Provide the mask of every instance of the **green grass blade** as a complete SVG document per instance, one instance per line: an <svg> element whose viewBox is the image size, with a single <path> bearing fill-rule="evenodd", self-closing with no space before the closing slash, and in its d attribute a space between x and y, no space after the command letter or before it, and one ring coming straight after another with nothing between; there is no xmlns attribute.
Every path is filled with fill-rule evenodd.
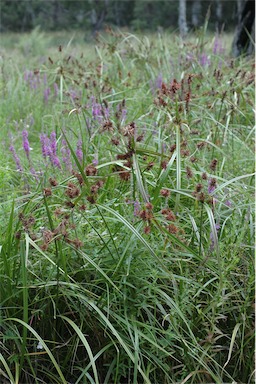
<svg viewBox="0 0 256 384"><path fill-rule="evenodd" d="M4 320L7 321L11 321L20 323L20 324L32 333L41 344L47 353L50 359L57 371L62 384L67 384L67 381L66 381L59 365L55 359L52 353L45 342L40 336L30 325L26 323L22 320L17 318L8 318Z"/></svg>
<svg viewBox="0 0 256 384"><path fill-rule="evenodd" d="M149 196L145 189L143 182L142 176L141 174L139 165L137 156L134 153L133 158L133 165L134 171L138 186L139 190L144 201L145 202L149 202Z"/></svg>
<svg viewBox="0 0 256 384"><path fill-rule="evenodd" d="M8 362L7 362L1 352L0 355L0 360L2 363L5 369L7 374L6 378L8 378L10 380L11 384L16 384L16 380L15 380L9 367ZM0 372L1 374L1 369Z"/></svg>
<svg viewBox="0 0 256 384"><path fill-rule="evenodd" d="M99 384L99 381L97 369L95 362L95 357L94 357L91 349L89 344L86 339L86 338L78 326L70 319L65 316L61 315L59 317L69 323L77 334L79 338L84 346L88 354L91 364L94 375L95 380L95 384Z"/></svg>
<svg viewBox="0 0 256 384"><path fill-rule="evenodd" d="M133 232L135 236L139 239L150 252L153 256L157 258L157 256L153 250L150 246L146 241L132 225L121 215L118 212L107 206L97 204L98 207L107 211L117 217L120 222L120 223L124 224L127 228Z"/></svg>

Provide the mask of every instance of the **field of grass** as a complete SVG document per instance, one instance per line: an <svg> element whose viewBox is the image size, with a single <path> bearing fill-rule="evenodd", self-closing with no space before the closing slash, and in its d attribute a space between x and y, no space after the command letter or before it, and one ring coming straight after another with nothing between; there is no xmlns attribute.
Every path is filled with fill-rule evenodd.
<svg viewBox="0 0 256 384"><path fill-rule="evenodd" d="M1 217L0 256L0 382L14 384L51 383L94 384L254 383L254 120L254 62L252 58L229 58L230 40L227 36L216 36L203 33L184 42L174 35L139 36L126 32L107 31L92 43L83 40L83 35L43 34L36 30L28 35L3 35L0 53L1 122L0 181Z"/></svg>

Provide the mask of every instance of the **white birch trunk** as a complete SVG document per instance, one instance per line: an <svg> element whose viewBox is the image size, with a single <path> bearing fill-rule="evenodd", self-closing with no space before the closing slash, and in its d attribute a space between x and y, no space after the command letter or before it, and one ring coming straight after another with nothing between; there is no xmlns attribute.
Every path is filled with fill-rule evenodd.
<svg viewBox="0 0 256 384"><path fill-rule="evenodd" d="M193 27L196 28L198 28L200 24L201 10L201 0L194 0L192 4L192 19L191 19Z"/></svg>
<svg viewBox="0 0 256 384"><path fill-rule="evenodd" d="M179 29L181 37L185 37L188 31L187 27L186 14L186 0L179 0Z"/></svg>

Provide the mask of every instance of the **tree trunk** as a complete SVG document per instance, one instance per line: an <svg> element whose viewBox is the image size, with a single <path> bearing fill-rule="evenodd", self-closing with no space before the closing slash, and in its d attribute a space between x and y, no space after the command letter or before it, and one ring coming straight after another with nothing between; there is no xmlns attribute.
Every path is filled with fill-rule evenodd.
<svg viewBox="0 0 256 384"><path fill-rule="evenodd" d="M223 14L223 10L222 1L220 0L216 0L216 26L217 32L220 32L222 27Z"/></svg>
<svg viewBox="0 0 256 384"><path fill-rule="evenodd" d="M237 18L239 22L239 15L241 15L242 11L243 4L243 0L238 0L236 1L237 5Z"/></svg>
<svg viewBox="0 0 256 384"><path fill-rule="evenodd" d="M236 28L234 39L232 45L232 52L233 56L237 57L243 54L247 55L252 54L254 50L255 40L255 2L250 0L245 0L242 5L241 11L238 17L238 24Z"/></svg>
<svg viewBox="0 0 256 384"><path fill-rule="evenodd" d="M199 27L200 26L201 10L201 0L194 0L192 4L192 17L191 22L192 20L192 25L195 29Z"/></svg>
<svg viewBox="0 0 256 384"><path fill-rule="evenodd" d="M95 3L96 7L92 9L91 13L91 17L92 29L93 36L97 35L96 34L101 28L107 14L108 10L108 0L104 0L104 3L103 1L95 0Z"/></svg>
<svg viewBox="0 0 256 384"><path fill-rule="evenodd" d="M181 37L185 37L188 31L187 27L186 14L186 0L179 0L179 29Z"/></svg>

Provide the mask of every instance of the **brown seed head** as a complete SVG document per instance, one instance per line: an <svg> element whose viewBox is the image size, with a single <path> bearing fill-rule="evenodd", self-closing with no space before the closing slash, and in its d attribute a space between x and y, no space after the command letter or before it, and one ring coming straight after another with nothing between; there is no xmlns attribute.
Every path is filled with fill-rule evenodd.
<svg viewBox="0 0 256 384"><path fill-rule="evenodd" d="M69 182L67 186L68 187L65 193L70 199L74 198L78 196L79 196L80 192L79 188L73 183L71 182Z"/></svg>
<svg viewBox="0 0 256 384"><path fill-rule="evenodd" d="M187 150L183 150L183 148L180 152L182 157L188 157L190 155L190 151L186 149Z"/></svg>
<svg viewBox="0 0 256 384"><path fill-rule="evenodd" d="M212 160L210 165L210 169L213 171L215 171L217 166L217 162L218 162L216 158Z"/></svg>
<svg viewBox="0 0 256 384"><path fill-rule="evenodd" d="M97 173L97 168L92 164L89 165L85 168L85 172L87 176L95 176Z"/></svg>
<svg viewBox="0 0 256 384"><path fill-rule="evenodd" d="M176 149L176 144L173 144L170 148L170 152L173 153Z"/></svg>
<svg viewBox="0 0 256 384"><path fill-rule="evenodd" d="M126 136L131 136L133 137L135 133L135 124L136 123L132 122L131 123L124 127L123 130L123 135Z"/></svg>
<svg viewBox="0 0 256 384"><path fill-rule="evenodd" d="M201 176L202 180L207 180L208 178L207 173L205 172L203 172Z"/></svg>
<svg viewBox="0 0 256 384"><path fill-rule="evenodd" d="M128 171L121 171L120 173L119 171L119 176L121 180L128 181L130 178L130 172Z"/></svg>
<svg viewBox="0 0 256 384"><path fill-rule="evenodd" d="M209 187L216 187L217 183L217 182L216 178L211 178L209 181Z"/></svg>
<svg viewBox="0 0 256 384"><path fill-rule="evenodd" d="M197 192L200 192L202 190L203 186L201 183L198 183L195 188L196 193Z"/></svg>
<svg viewBox="0 0 256 384"><path fill-rule="evenodd" d="M65 203L66 207L70 208L74 208L75 206L75 204L70 201L66 201Z"/></svg>
<svg viewBox="0 0 256 384"><path fill-rule="evenodd" d="M186 174L188 179L192 178L193 177L193 173L190 167L186 167Z"/></svg>
<svg viewBox="0 0 256 384"><path fill-rule="evenodd" d="M148 170L152 168L153 168L154 164L154 162L152 161L150 162L149 162L146 168Z"/></svg>
<svg viewBox="0 0 256 384"><path fill-rule="evenodd" d="M205 194L203 192L199 192L201 193L197 194L197 200L198 200L203 203L205 202Z"/></svg>
<svg viewBox="0 0 256 384"><path fill-rule="evenodd" d="M92 204L95 204L96 202L96 197L94 196L87 196L87 200Z"/></svg>
<svg viewBox="0 0 256 384"><path fill-rule="evenodd" d="M102 132L103 131L113 132L114 131L113 124L111 121L107 121L105 122L104 123L102 128Z"/></svg>
<svg viewBox="0 0 256 384"><path fill-rule="evenodd" d="M52 195L52 191L51 188L44 188L43 191L44 196L48 197Z"/></svg>
<svg viewBox="0 0 256 384"><path fill-rule="evenodd" d="M53 232L52 232L49 230L44 230L43 233L43 239L44 243L45 243L49 244L52 240L54 236Z"/></svg>
<svg viewBox="0 0 256 384"><path fill-rule="evenodd" d="M176 217L172 210L169 208L164 208L166 209L162 209L161 213L166 216L165 217L165 218L170 221L175 221L176 219Z"/></svg>
<svg viewBox="0 0 256 384"><path fill-rule="evenodd" d="M116 146L118 146L120 144L120 140L116 138L112 138L111 141L112 144Z"/></svg>
<svg viewBox="0 0 256 384"><path fill-rule="evenodd" d="M146 210L141 210L139 213L139 217L143 218L142 219L142 220L147 221L151 220L153 216L152 216L151 212L150 212Z"/></svg>
<svg viewBox="0 0 256 384"><path fill-rule="evenodd" d="M200 142L198 143L197 144L197 148L200 150L204 148L206 144L205 142Z"/></svg>
<svg viewBox="0 0 256 384"><path fill-rule="evenodd" d="M161 167L162 169L166 169L167 167L168 162L165 160L164 159L161 163Z"/></svg>
<svg viewBox="0 0 256 384"><path fill-rule="evenodd" d="M77 179L81 187L84 183L84 181L82 175L78 172L72 171L72 173Z"/></svg>
<svg viewBox="0 0 256 384"><path fill-rule="evenodd" d="M193 163L197 162L197 158L195 156L191 156L190 158L190 162Z"/></svg>
<svg viewBox="0 0 256 384"><path fill-rule="evenodd" d="M149 234L151 231L151 227L149 226L145 226L144 228L144 232L145 234Z"/></svg>
<svg viewBox="0 0 256 384"><path fill-rule="evenodd" d="M160 192L161 196L165 197L169 197L170 195L170 191L167 189L161 189Z"/></svg>
<svg viewBox="0 0 256 384"><path fill-rule="evenodd" d="M178 228L173 224L169 224L167 227L168 232L170 232L172 234L177 234L178 230Z"/></svg>
<svg viewBox="0 0 256 384"><path fill-rule="evenodd" d="M53 178L50 177L49 180L50 185L53 186L57 186L58 184L57 180Z"/></svg>
<svg viewBox="0 0 256 384"><path fill-rule="evenodd" d="M170 221L175 221L176 219L176 217L174 213L170 210L166 216L166 219Z"/></svg>
<svg viewBox="0 0 256 384"><path fill-rule="evenodd" d="M145 208L150 211L154 210L153 209L153 207L152 203L148 202L145 204Z"/></svg>

